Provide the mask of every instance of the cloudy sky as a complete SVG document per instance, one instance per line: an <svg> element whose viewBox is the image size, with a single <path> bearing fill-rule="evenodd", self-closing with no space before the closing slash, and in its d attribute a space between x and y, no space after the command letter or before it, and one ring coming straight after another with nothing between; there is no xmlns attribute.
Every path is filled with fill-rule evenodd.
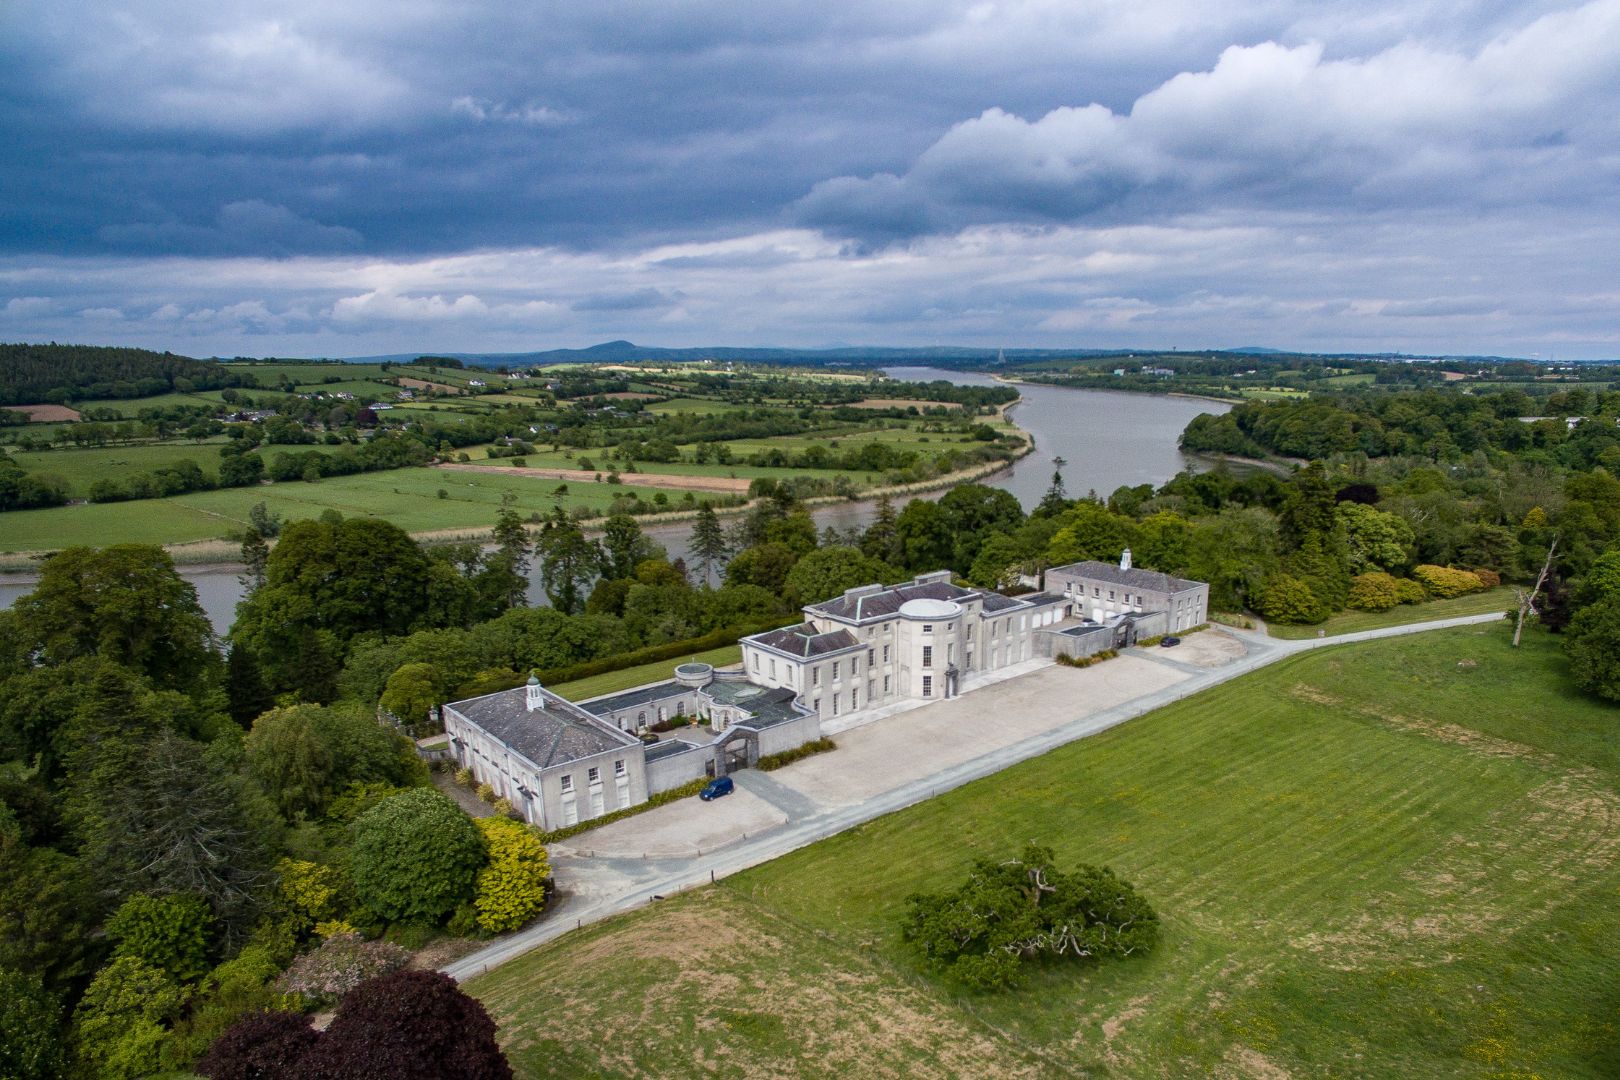
<svg viewBox="0 0 1620 1080"><path fill-rule="evenodd" d="M1577 5L1489 0L1368 0L1334 5L1286 0L1030 0L1026 2L613 0L523 6L482 0L9 0L0 7L0 339L136 344L198 355L355 355L418 350L518 351L625 339L663 345L935 344L1290 348L1620 357L1620 0Z"/></svg>

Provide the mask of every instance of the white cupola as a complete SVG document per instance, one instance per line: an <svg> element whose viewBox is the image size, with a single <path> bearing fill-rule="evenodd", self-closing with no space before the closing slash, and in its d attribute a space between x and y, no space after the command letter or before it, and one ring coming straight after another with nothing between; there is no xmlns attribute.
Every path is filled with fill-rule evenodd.
<svg viewBox="0 0 1620 1080"><path fill-rule="evenodd" d="M1126 571L1132 569L1132 552L1127 546L1123 551L1120 561L1119 566L1121 570Z"/></svg>
<svg viewBox="0 0 1620 1080"><path fill-rule="evenodd" d="M526 707L528 711L545 708L545 702L541 684L537 677L531 674L526 685Z"/></svg>

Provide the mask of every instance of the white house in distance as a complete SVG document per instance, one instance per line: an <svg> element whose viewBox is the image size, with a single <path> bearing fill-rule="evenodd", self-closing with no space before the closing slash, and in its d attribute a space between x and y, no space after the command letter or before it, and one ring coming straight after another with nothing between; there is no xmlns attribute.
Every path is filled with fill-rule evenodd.
<svg viewBox="0 0 1620 1080"><path fill-rule="evenodd" d="M1126 547L1118 565L1099 561L1084 561L1049 569L1046 573L1046 587L1072 602L1075 616L1102 623L1121 615L1160 612L1167 614L1163 633L1176 633L1203 624L1208 618L1209 586L1205 583L1179 578L1160 572L1133 567L1131 551Z"/></svg>

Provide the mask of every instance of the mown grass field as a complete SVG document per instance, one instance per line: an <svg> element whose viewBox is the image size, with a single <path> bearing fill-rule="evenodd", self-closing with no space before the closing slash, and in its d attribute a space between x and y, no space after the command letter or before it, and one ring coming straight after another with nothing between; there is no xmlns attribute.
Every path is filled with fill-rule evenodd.
<svg viewBox="0 0 1620 1080"><path fill-rule="evenodd" d="M1499 624L1337 648L1301 656L711 886L571 935L468 984L493 1012L518 1076L1208 1077L1591 1078L1620 1075L1620 919L1620 762L1616 709L1579 696L1567 683L1556 641L1538 632L1516 653ZM896 934L907 894L955 885L972 857L1013 852L1030 839L1052 844L1061 859L1109 864L1139 886L1162 914L1163 938L1153 953L1104 965L1045 967L1023 989L999 996L962 993L917 970Z"/></svg>
<svg viewBox="0 0 1620 1080"><path fill-rule="evenodd" d="M550 687L555 692L576 702L637 687L671 678L676 665L695 660L719 667L738 665L741 661L740 645L729 645L683 657L636 666Z"/></svg>
<svg viewBox="0 0 1620 1080"><path fill-rule="evenodd" d="M84 498L95 480L105 478L119 480L183 461L193 461L207 474L217 477L221 448L228 440L223 437L216 437L199 444L191 441L26 452L14 451L10 455L15 462L30 473L59 477L68 483L71 497Z"/></svg>
<svg viewBox="0 0 1620 1080"><path fill-rule="evenodd" d="M1331 617L1323 623L1311 627L1269 623L1267 628L1271 636L1286 639L1315 638L1320 630L1329 636L1425 621L1506 611L1515 605L1515 591L1509 587L1500 587L1488 591L1446 600L1438 600L1412 605L1401 605L1384 612L1345 611Z"/></svg>
<svg viewBox="0 0 1620 1080"><path fill-rule="evenodd" d="M245 528L251 508L260 501L287 520L316 517L329 507L349 516L382 516L409 532L490 527L505 491L516 492L520 511L546 513L558 503L568 510L581 506L604 512L619 495L636 494L652 501L655 489L570 479L566 482L498 473L456 472L423 467L328 478L311 484L299 481L193 493L164 499L8 512L0 516L0 552L49 550L72 545L126 542L167 544L226 537ZM568 493L559 497L552 494L564 482ZM675 506L679 493L663 492Z"/></svg>

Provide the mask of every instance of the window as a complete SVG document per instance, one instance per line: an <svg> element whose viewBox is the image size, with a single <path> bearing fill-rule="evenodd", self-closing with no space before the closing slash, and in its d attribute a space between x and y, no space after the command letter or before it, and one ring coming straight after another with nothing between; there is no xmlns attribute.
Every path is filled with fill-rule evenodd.
<svg viewBox="0 0 1620 1080"><path fill-rule="evenodd" d="M592 767L588 769L588 779L590 784L595 785L601 782L599 767Z"/></svg>
<svg viewBox="0 0 1620 1080"><path fill-rule="evenodd" d="M883 662L888 663L890 659L890 646L886 643L883 647Z"/></svg>
<svg viewBox="0 0 1620 1080"><path fill-rule="evenodd" d="M760 671L759 655L756 652L752 657L752 668L756 673Z"/></svg>
<svg viewBox="0 0 1620 1080"><path fill-rule="evenodd" d="M973 640L973 633L974 627L972 623L966 625L966 638L969 642Z"/></svg>
<svg viewBox="0 0 1620 1080"><path fill-rule="evenodd" d="M931 667L932 663L932 646L922 646L922 653L921 666L925 667Z"/></svg>
<svg viewBox="0 0 1620 1080"><path fill-rule="evenodd" d="M565 794L571 794L573 789L572 777L570 774L565 774L560 777L561 791Z"/></svg>
<svg viewBox="0 0 1620 1080"><path fill-rule="evenodd" d="M831 678L836 681L839 677L839 673L840 661L834 661L831 666Z"/></svg>
<svg viewBox="0 0 1620 1080"><path fill-rule="evenodd" d="M774 658L769 661L769 677L774 680L777 677L776 662Z"/></svg>
<svg viewBox="0 0 1620 1080"><path fill-rule="evenodd" d="M891 677L886 674L883 678L883 691L886 696L891 690Z"/></svg>
<svg viewBox="0 0 1620 1080"><path fill-rule="evenodd" d="M875 649L868 649L867 658L869 668L876 663L876 653Z"/></svg>
<svg viewBox="0 0 1620 1080"><path fill-rule="evenodd" d="M933 631L933 626L930 624L923 624L920 631L925 634L931 634Z"/></svg>
<svg viewBox="0 0 1620 1080"><path fill-rule="evenodd" d="M948 665L954 661L954 644L947 644L947 663Z"/></svg>
<svg viewBox="0 0 1620 1080"><path fill-rule="evenodd" d="M1093 590L1093 594L1094 598L1100 597L1100 587L1094 585Z"/></svg>
<svg viewBox="0 0 1620 1080"><path fill-rule="evenodd" d="M615 776L622 777L626 775L626 764L624 760L620 759L615 761Z"/></svg>
<svg viewBox="0 0 1620 1080"><path fill-rule="evenodd" d="M817 666L811 668L811 685L819 685L820 668Z"/></svg>
<svg viewBox="0 0 1620 1080"><path fill-rule="evenodd" d="M932 681L931 676L922 676L922 697L931 697Z"/></svg>
<svg viewBox="0 0 1620 1080"><path fill-rule="evenodd" d="M858 709L858 689L851 689L851 709L854 710Z"/></svg>
<svg viewBox="0 0 1620 1080"><path fill-rule="evenodd" d="M852 678L856 677L858 674L859 657L852 657L850 663L850 673Z"/></svg>
<svg viewBox="0 0 1620 1080"><path fill-rule="evenodd" d="M837 694L835 693L831 700L831 712L833 716L837 716L839 712L839 699Z"/></svg>
<svg viewBox="0 0 1620 1080"><path fill-rule="evenodd" d="M869 679L867 689L869 702L876 698L877 694L875 679Z"/></svg>
<svg viewBox="0 0 1620 1080"><path fill-rule="evenodd" d="M821 705L821 699L818 697L813 700L813 708L815 712L820 713Z"/></svg>
<svg viewBox="0 0 1620 1080"><path fill-rule="evenodd" d="M1115 601L1115 590L1109 590L1108 598L1110 602Z"/></svg>

